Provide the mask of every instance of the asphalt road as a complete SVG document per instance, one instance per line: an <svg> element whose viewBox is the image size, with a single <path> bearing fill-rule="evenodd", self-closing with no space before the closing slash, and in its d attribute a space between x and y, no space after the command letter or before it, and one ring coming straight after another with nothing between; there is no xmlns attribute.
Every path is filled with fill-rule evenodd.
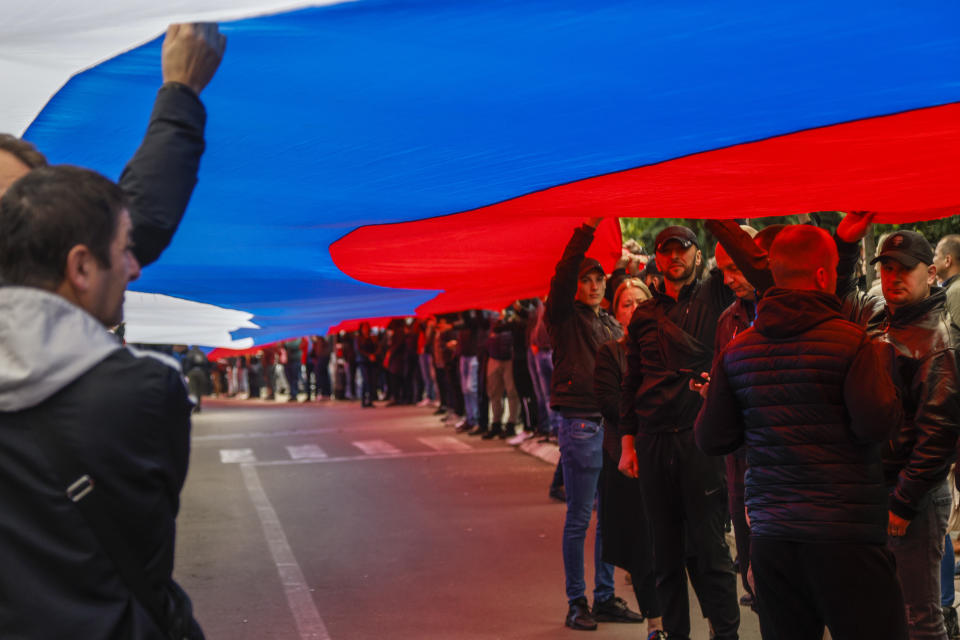
<svg viewBox="0 0 960 640"><path fill-rule="evenodd" d="M581 637L562 625L566 610L560 548L564 506L546 497L554 468L501 442L453 434L425 409L409 407L362 409L355 403L291 404L236 401L208 402L194 421L193 453L179 518L177 577L193 599L197 615L209 639L346 640L373 638L537 639ZM602 624L590 637L645 639L645 625ZM741 638L759 638L755 615L743 608ZM708 639L706 625L692 596L693 639ZM617 594L636 604L624 573L617 570ZM588 585L592 583L593 567L587 566Z"/></svg>

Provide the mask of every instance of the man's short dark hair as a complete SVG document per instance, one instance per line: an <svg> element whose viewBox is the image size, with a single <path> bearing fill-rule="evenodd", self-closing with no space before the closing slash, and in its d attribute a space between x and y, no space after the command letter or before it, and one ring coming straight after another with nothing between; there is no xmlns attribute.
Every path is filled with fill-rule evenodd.
<svg viewBox="0 0 960 640"><path fill-rule="evenodd" d="M48 164L44 155L31 143L22 139L9 134L0 133L0 150L8 153L15 157L26 166L31 169L47 166Z"/></svg>
<svg viewBox="0 0 960 640"><path fill-rule="evenodd" d="M74 246L84 244L103 267L110 267L110 246L116 232L119 214L126 206L126 199L121 189L112 181L94 171L72 166L61 165L41 167L33 170L10 186L0 201L0 279L9 284L54 289L64 278L67 256Z"/></svg>

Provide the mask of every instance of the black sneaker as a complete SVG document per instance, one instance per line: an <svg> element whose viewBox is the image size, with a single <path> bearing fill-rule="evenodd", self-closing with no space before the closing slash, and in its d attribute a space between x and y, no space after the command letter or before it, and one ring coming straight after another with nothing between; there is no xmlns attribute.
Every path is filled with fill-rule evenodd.
<svg viewBox="0 0 960 640"><path fill-rule="evenodd" d="M640 623L645 621L645 617L639 613L631 611L628 607L626 601L616 596L613 596L599 603L595 602L592 612L594 619L599 622Z"/></svg>
<svg viewBox="0 0 960 640"><path fill-rule="evenodd" d="M952 606L943 607L943 615L947 638L953 640L960 637L960 624L958 624L958 615L956 610Z"/></svg>
<svg viewBox="0 0 960 640"><path fill-rule="evenodd" d="M565 620L566 626L577 630L597 630L597 621L592 616L586 598L582 596L569 603L568 613Z"/></svg>
<svg viewBox="0 0 960 640"><path fill-rule="evenodd" d="M654 630L648 635L647 640L668 640L668 636L664 631L660 630Z"/></svg>
<svg viewBox="0 0 960 640"><path fill-rule="evenodd" d="M558 486L550 486L548 494L550 498L559 502L566 502L566 498L565 489L563 485Z"/></svg>

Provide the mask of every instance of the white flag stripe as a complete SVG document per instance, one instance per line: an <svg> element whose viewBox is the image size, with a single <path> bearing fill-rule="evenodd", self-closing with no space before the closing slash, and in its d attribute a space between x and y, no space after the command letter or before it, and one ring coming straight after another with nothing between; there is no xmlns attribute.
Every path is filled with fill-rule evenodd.
<svg viewBox="0 0 960 640"><path fill-rule="evenodd" d="M365 441L354 441L352 444L363 452L368 455L398 454L401 451L387 442L382 440L367 440Z"/></svg>
<svg viewBox="0 0 960 640"><path fill-rule="evenodd" d="M418 438L421 443L437 451L464 451L473 449L470 445L452 436L433 436Z"/></svg>
<svg viewBox="0 0 960 640"><path fill-rule="evenodd" d="M257 461L252 449L219 449L221 463L254 463Z"/></svg>
<svg viewBox="0 0 960 640"><path fill-rule="evenodd" d="M286 447L291 459L321 459L329 457L319 446L312 444L306 444L308 445L288 446Z"/></svg>

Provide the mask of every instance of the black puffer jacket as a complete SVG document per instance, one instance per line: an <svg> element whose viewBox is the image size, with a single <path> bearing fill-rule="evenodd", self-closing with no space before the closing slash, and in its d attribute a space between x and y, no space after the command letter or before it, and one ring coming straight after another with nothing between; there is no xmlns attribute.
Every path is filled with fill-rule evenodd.
<svg viewBox="0 0 960 640"><path fill-rule="evenodd" d="M585 413L601 414L593 392L593 380L596 354L601 344L622 337L622 327L611 315L601 309L597 312L575 300L579 282L578 277L579 268L592 241L594 230L586 224L574 231L551 281L549 296L546 305L545 317L553 351L554 369L551 382L550 404L554 409Z"/></svg>
<svg viewBox="0 0 960 640"><path fill-rule="evenodd" d="M772 288L759 304L755 326L737 336L715 362L707 399L699 415L695 429L698 446L709 455L728 453L744 442L747 448L746 503L751 521L751 535L797 541L844 542L883 544L886 538L886 497L879 446L897 426L902 412L895 388L881 354L882 346L870 341L861 327L841 318L839 299L830 294Z"/></svg>

